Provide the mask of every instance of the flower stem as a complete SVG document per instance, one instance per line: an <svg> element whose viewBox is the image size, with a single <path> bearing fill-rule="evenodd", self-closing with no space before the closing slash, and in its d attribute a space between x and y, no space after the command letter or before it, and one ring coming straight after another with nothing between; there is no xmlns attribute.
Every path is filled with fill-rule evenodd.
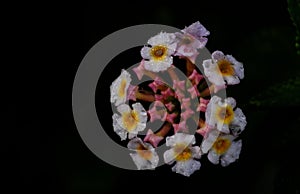
<svg viewBox="0 0 300 194"><path fill-rule="evenodd" d="M156 133L156 135L164 137L167 135L170 130L172 125L170 124L172 123L166 122L163 126L160 131Z"/></svg>

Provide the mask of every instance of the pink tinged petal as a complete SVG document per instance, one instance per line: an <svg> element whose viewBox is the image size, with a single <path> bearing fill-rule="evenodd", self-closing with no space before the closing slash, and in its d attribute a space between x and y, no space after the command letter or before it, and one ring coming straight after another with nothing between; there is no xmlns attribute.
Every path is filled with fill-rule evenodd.
<svg viewBox="0 0 300 194"><path fill-rule="evenodd" d="M158 87L164 85L164 84L157 76L154 81L148 85L156 94Z"/></svg>
<svg viewBox="0 0 300 194"><path fill-rule="evenodd" d="M232 63L235 71L235 74L241 79L245 78L244 77L244 68L242 63L238 61L231 55L226 55L227 59Z"/></svg>
<svg viewBox="0 0 300 194"><path fill-rule="evenodd" d="M200 81L204 78L204 76L200 74L194 69L192 73L189 77L190 80L194 82L195 85L198 85Z"/></svg>
<svg viewBox="0 0 300 194"><path fill-rule="evenodd" d="M190 98L182 98L181 103L181 109L190 109L191 101L190 103Z"/></svg>
<svg viewBox="0 0 300 194"><path fill-rule="evenodd" d="M199 40L200 38L204 36L207 36L211 33L198 21L194 23L182 30L183 33L187 33L193 36Z"/></svg>
<svg viewBox="0 0 300 194"><path fill-rule="evenodd" d="M157 108L158 107L164 107L164 104L160 101L155 101L153 106Z"/></svg>
<svg viewBox="0 0 300 194"><path fill-rule="evenodd" d="M153 121L157 120L161 119L161 117L155 108L153 108L148 111L148 112L150 116L150 122L155 122Z"/></svg>
<svg viewBox="0 0 300 194"><path fill-rule="evenodd" d="M186 121L182 121L178 124L173 124L174 132L175 133L180 132L178 131L183 132L187 132L188 130L186 123Z"/></svg>
<svg viewBox="0 0 300 194"><path fill-rule="evenodd" d="M201 165L202 164L198 161L191 159L189 160L188 160L184 162L178 162L172 167L172 171L173 171L177 173L181 174L188 177L196 171L200 169Z"/></svg>
<svg viewBox="0 0 300 194"><path fill-rule="evenodd" d="M145 71L144 66L144 60L142 60L139 66L138 66L134 68L133 69L133 70L136 74L139 80L141 80L144 74L144 69Z"/></svg>
<svg viewBox="0 0 300 194"><path fill-rule="evenodd" d="M232 142L231 146L225 154L221 156L221 164L223 167L227 166L231 163L235 162L235 161L240 158L239 157L241 151L242 145L242 140L240 140L236 142Z"/></svg>
<svg viewBox="0 0 300 194"><path fill-rule="evenodd" d="M188 109L186 110L182 113L181 114L181 118L186 121L186 120L192 116L193 114L194 116L194 111L190 110L192 109Z"/></svg>
<svg viewBox="0 0 300 194"><path fill-rule="evenodd" d="M145 142L150 142L154 147L158 147L157 146L163 138L163 137L156 135L155 135L151 129L149 129L144 139Z"/></svg>
<svg viewBox="0 0 300 194"><path fill-rule="evenodd" d="M223 52L221 51L217 51L219 50L215 51L212 53L212 58L214 61L218 61L226 58L225 57L225 56Z"/></svg>
<svg viewBox="0 0 300 194"><path fill-rule="evenodd" d="M238 136L245 128L245 127L247 124L246 118L244 114L240 108L237 108L234 112L234 119L230 125L231 132L232 132L234 136Z"/></svg>
<svg viewBox="0 0 300 194"><path fill-rule="evenodd" d="M166 122L167 121L170 123L174 123L174 119L178 116L177 115L176 113L171 113L173 114L168 114L166 118Z"/></svg>
<svg viewBox="0 0 300 194"><path fill-rule="evenodd" d="M127 100L131 100L136 101L136 94L135 96L137 89L138 91L138 87L137 86L129 85L128 90L127 96Z"/></svg>
<svg viewBox="0 0 300 194"><path fill-rule="evenodd" d="M158 101L163 101L164 100L164 96L162 95L155 94L155 100Z"/></svg>
<svg viewBox="0 0 300 194"><path fill-rule="evenodd" d="M204 137L202 138L207 138L208 136L208 135L213 128L208 125L205 124L205 126L195 131L197 132L197 133L202 135Z"/></svg>
<svg viewBox="0 0 300 194"><path fill-rule="evenodd" d="M180 101L183 101L181 100L185 97L184 93L180 92L182 91L176 90L175 93L176 98Z"/></svg>
<svg viewBox="0 0 300 194"><path fill-rule="evenodd" d="M209 161L214 164L217 165L215 164L219 164L220 155L218 155L215 151L211 150L210 150L207 156Z"/></svg>
<svg viewBox="0 0 300 194"><path fill-rule="evenodd" d="M170 103L165 104L166 107L170 112L174 110L175 106L172 102L168 102Z"/></svg>
<svg viewBox="0 0 300 194"><path fill-rule="evenodd" d="M188 89L188 91L191 95L192 100L193 99L199 96L200 96L200 94L197 88L193 86L192 87Z"/></svg>
<svg viewBox="0 0 300 194"><path fill-rule="evenodd" d="M179 90L184 91L185 89L185 80L181 81L174 80L173 83L173 87L175 90Z"/></svg>
<svg viewBox="0 0 300 194"><path fill-rule="evenodd" d="M200 112L198 111L205 112L207 108L207 104L208 104L210 100L209 99L205 99L201 97L200 98L200 103L198 104L197 111Z"/></svg>
<svg viewBox="0 0 300 194"><path fill-rule="evenodd" d="M171 96L174 96L175 95L174 91L170 88L169 88L166 90L161 92L161 93L164 97L164 99L166 99Z"/></svg>

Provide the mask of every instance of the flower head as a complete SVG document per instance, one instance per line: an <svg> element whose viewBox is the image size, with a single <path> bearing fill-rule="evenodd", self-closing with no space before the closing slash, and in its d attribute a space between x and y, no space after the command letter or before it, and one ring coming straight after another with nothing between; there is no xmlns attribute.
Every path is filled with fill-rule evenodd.
<svg viewBox="0 0 300 194"><path fill-rule="evenodd" d="M225 80L227 84L228 85L234 85L239 83L241 78L242 80L244 77L244 70L243 65L242 63L237 61L233 56L229 55L224 56L223 52L219 51L215 51L212 55L212 59L204 60L203 62L204 72L208 79L208 80L214 84L219 87L225 85Z"/></svg>
<svg viewBox="0 0 300 194"><path fill-rule="evenodd" d="M131 81L131 76L126 70L122 70L121 75L111 84L110 89L111 94L110 99L111 103L115 103L116 107L117 106L124 103L127 99L127 91Z"/></svg>
<svg viewBox="0 0 300 194"><path fill-rule="evenodd" d="M148 40L148 44L151 45L151 48L146 46L142 48L141 53L142 57L145 59L144 66L145 69L154 72L158 72L167 70L172 64L173 62L173 57L171 56L175 51L177 43L175 41L175 35L172 33L160 32L160 33L153 37L152 37Z"/></svg>
<svg viewBox="0 0 300 194"><path fill-rule="evenodd" d="M117 107L118 112L122 115L120 115L115 113L113 116L113 124L114 130L121 138L121 140L125 140L127 136L128 133L129 135L129 139L130 139L136 136L139 131L143 131L146 127L147 115L146 111L140 103L136 103L132 105L133 109L133 111L127 104L123 104Z"/></svg>
<svg viewBox="0 0 300 194"><path fill-rule="evenodd" d="M194 158L199 159L201 158L201 154L200 149L198 146L191 147L193 146L191 145L195 143L195 137L192 135L187 134L183 133L176 133L175 135L166 138L166 145L172 148L168 150L164 153L164 159L165 163L170 164L172 164L176 160L176 164L172 167L172 171L174 171L185 176L190 176L194 171L199 170L201 165L199 161L194 160Z"/></svg>
<svg viewBox="0 0 300 194"><path fill-rule="evenodd" d="M135 153L129 153L138 169L138 170L151 169L155 169L158 164L159 158L155 150L150 144L146 143L145 143L139 138L135 138L130 141L129 142L127 146L129 149L135 151Z"/></svg>
<svg viewBox="0 0 300 194"><path fill-rule="evenodd" d="M240 153L242 145L242 141L241 140L237 141L233 141L235 137L231 135L220 135L216 140L210 150L207 157L208 157L209 161L213 163L214 164L219 164L220 159L221 161L221 165L225 167L226 166L235 161L239 158Z"/></svg>

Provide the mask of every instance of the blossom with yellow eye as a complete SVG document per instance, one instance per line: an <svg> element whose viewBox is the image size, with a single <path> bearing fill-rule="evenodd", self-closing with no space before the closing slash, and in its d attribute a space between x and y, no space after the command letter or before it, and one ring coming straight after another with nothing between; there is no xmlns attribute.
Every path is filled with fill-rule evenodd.
<svg viewBox="0 0 300 194"><path fill-rule="evenodd" d="M181 174L185 176L189 176L195 172L197 170L199 170L201 165L199 161L194 160L194 158L199 159L201 158L201 154L200 147L198 146L193 146L191 145L195 144L195 139L194 135L190 135L185 133L176 133L175 135L166 138L166 145L172 148L168 150L164 153L164 159L165 163L170 164L171 164L176 161L176 164L172 167L172 171Z"/></svg>
<svg viewBox="0 0 300 194"><path fill-rule="evenodd" d="M113 82L110 87L111 96L110 99L111 103L115 103L116 107L117 106L126 102L127 98L127 91L131 81L131 76L126 70L122 69L121 75L114 81Z"/></svg>
<svg viewBox="0 0 300 194"><path fill-rule="evenodd" d="M222 86L226 84L229 85L234 85L240 83L240 79L244 79L244 70L243 65L242 63L237 61L232 55L225 55L220 51L216 51L212 53L212 59L205 60L203 61L204 73L210 82L216 85L218 87L217 88Z"/></svg>
<svg viewBox="0 0 300 194"><path fill-rule="evenodd" d="M235 99L229 97L224 100L224 102L222 102L221 98L217 96L213 96L207 106L207 109L205 115L206 119L206 123L213 128L216 127L219 131L227 134L230 133L230 128L234 129L233 133L236 134L236 135L244 130L247 123L246 118L241 109L237 108L234 110L236 103Z"/></svg>
<svg viewBox="0 0 300 194"><path fill-rule="evenodd" d="M159 159L159 158L153 147L149 143L145 143L139 138L135 138L131 140L130 140L127 146L129 149L135 151L135 153L129 153L138 169L139 170L149 169L153 169L158 165Z"/></svg>
<svg viewBox="0 0 300 194"><path fill-rule="evenodd" d="M223 167L227 166L231 163L237 160L239 157L242 145L242 141L241 140L234 142L235 137L231 135L220 135L216 140L210 150L207 156L210 162L214 164L219 164L220 160Z"/></svg>
<svg viewBox="0 0 300 194"><path fill-rule="evenodd" d="M125 140L127 138L127 134L129 134L128 137L130 139L136 136L139 132L144 130L146 126L147 118L147 113L143 107L140 103L136 103L132 105L133 109L133 111L127 104L123 104L117 107L118 112L122 115L120 115L115 113L113 116L113 124L114 130L121 138L121 140Z"/></svg>
<svg viewBox="0 0 300 194"><path fill-rule="evenodd" d="M141 55L145 60L144 64L144 68L149 71L156 72L164 71L168 69L172 64L173 62L173 57L170 55L174 54L177 44L175 41L175 35L172 33L160 32L160 33L153 37L152 37L148 40L148 44L152 46L150 47L144 46L141 51Z"/></svg>

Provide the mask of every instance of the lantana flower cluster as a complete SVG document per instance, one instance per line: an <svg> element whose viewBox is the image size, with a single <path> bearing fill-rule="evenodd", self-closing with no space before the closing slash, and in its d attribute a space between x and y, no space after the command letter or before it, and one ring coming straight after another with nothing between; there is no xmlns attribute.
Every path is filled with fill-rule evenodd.
<svg viewBox="0 0 300 194"><path fill-rule="evenodd" d="M225 167L237 160L241 152L242 140L238 139L240 133L244 130L247 123L246 118L241 109L237 107L235 99L231 97L223 98L218 95L221 90L225 90L230 85L237 85L244 76L243 64L230 55L227 55L220 51L214 51L208 59L203 60L201 64L195 64L197 57L208 41L207 37L210 33L200 22L196 22L178 32L173 33L161 32L149 39L147 43L140 51L142 59L138 66L134 67L131 73L123 68L119 77L113 81L110 88L111 94L110 101L116 109L112 116L113 130L124 141L128 141L127 147L132 151L130 155L138 170L154 169L158 166L159 160L163 160L166 164L172 165L172 171L188 177L201 167L200 159L206 156L211 163ZM146 76L151 80L144 84L133 85L131 76L135 76L139 80ZM164 143L169 148L160 157L155 149ZM162 123L159 129L152 129L148 126L155 122ZM196 65L202 65L203 73ZM183 72L183 77L178 75Z"/></svg>

